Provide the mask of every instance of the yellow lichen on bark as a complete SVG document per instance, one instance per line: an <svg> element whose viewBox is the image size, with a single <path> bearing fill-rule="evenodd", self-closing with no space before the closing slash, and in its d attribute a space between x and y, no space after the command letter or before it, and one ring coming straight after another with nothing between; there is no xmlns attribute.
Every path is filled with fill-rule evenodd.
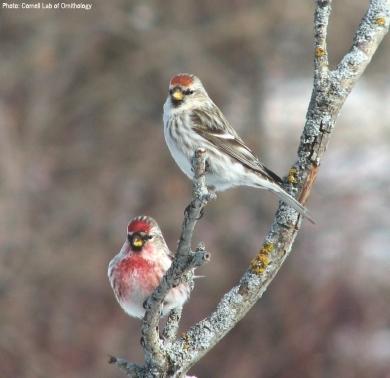
<svg viewBox="0 0 390 378"><path fill-rule="evenodd" d="M325 49L321 48L322 47L317 47L315 50L315 55L317 58L322 57L326 55L326 53Z"/></svg>
<svg viewBox="0 0 390 378"><path fill-rule="evenodd" d="M386 22L385 18L383 17L379 17L375 19L375 24L379 25L380 26L385 26Z"/></svg>
<svg viewBox="0 0 390 378"><path fill-rule="evenodd" d="M249 268L251 272L257 275L263 273L269 264L270 262L270 256L269 258L270 253L274 250L274 245L275 244L266 242L260 250L256 257L251 261L250 266Z"/></svg>
<svg viewBox="0 0 390 378"><path fill-rule="evenodd" d="M189 339L189 335L187 333L183 333L181 336L181 337L183 341L183 350L188 351L190 348Z"/></svg>
<svg viewBox="0 0 390 378"><path fill-rule="evenodd" d="M289 171L287 178L288 183L292 184L296 184L298 182L297 178L297 174L298 172L296 167L292 167Z"/></svg>

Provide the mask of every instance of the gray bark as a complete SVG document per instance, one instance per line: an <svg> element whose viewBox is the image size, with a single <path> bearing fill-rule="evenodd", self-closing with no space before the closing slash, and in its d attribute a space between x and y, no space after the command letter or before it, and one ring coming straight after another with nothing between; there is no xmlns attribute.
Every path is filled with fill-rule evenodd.
<svg viewBox="0 0 390 378"><path fill-rule="evenodd" d="M128 376L137 377L183 377L194 364L214 347L245 315L262 296L288 256L301 225L300 215L284 203L280 204L270 229L261 248L238 283L223 296L213 313L193 326L176 340L176 333L181 311L172 314L163 332L164 339L160 339L158 329L160 309L165 295L172 285L177 284L193 268L202 264L209 257L203 247L192 253L191 248L192 233L203 208L210 198L204 183L205 156L203 151L198 151L194 163L195 178L193 184L193 199L186 212L180 241L173 265L147 303L148 307L142 326L143 344L145 355L145 366L138 366L112 356L110 361L123 369ZM329 70L326 36L332 1L317 0L314 21L314 81L312 94L298 151L298 159L289 172L285 182L285 188L302 202L306 202L316 178L322 158L325 152L342 106L353 87L364 71L389 28L390 18L390 0L370 0L367 12L361 21L354 38L352 46L334 70Z"/></svg>

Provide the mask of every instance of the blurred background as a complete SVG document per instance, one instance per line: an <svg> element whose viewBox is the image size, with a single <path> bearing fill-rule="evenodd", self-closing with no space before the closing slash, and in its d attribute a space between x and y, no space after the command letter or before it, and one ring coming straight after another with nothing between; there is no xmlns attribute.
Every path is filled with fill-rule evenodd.
<svg viewBox="0 0 390 378"><path fill-rule="evenodd" d="M190 198L190 181L182 175L170 156L163 139L162 112L170 77L177 72L195 72L236 129L269 167L283 177L296 159L296 152L311 91L312 67L313 1L298 0L294 3L246 0L225 1L119 0L94 2L93 10L0 10L0 378L124 377L120 371L107 363L109 353L142 363L139 321L126 317L115 301L107 279L107 264L123 244L128 219L142 213L156 217L172 249L177 245L184 209ZM308 205L318 225L305 222L289 259L260 302L224 340L191 370L200 377L260 377L264 378L341 377L390 377L390 174L390 79L389 75L390 41L387 37L344 106ZM272 194L244 188L221 193L217 201L210 203L197 227L194 243L203 240L213 259L197 273L206 276L198 282L183 315L182 330L212 312L222 294L236 283L261 245L278 204ZM367 0L334 1L329 40L330 60L334 66L349 47L354 32L366 8Z"/></svg>

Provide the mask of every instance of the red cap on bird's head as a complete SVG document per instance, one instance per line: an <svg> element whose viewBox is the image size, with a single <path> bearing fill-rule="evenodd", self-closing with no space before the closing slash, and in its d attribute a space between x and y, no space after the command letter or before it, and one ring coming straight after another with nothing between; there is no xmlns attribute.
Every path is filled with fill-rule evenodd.
<svg viewBox="0 0 390 378"><path fill-rule="evenodd" d="M194 76L190 74L186 74L182 73L184 74L180 74L173 76L171 80L170 81L170 86L182 86L187 87L193 84L194 80Z"/></svg>
<svg viewBox="0 0 390 378"><path fill-rule="evenodd" d="M129 223L127 227L127 234L131 234L135 232L142 232L148 234L152 229L156 227L158 228L158 224L157 223L153 218L146 216L140 216L133 218Z"/></svg>

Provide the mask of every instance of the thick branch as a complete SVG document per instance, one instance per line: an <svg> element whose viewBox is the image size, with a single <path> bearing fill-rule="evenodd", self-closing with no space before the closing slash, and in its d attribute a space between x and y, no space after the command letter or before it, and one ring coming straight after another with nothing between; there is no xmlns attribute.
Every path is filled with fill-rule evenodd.
<svg viewBox="0 0 390 378"><path fill-rule="evenodd" d="M329 72L326 79L317 72L315 76L323 79L315 81L311 99L306 118L305 126L298 152L299 160L295 166L300 178L298 186L301 190L300 199L305 202L309 194L311 188L315 181L320 160L328 145L330 137L341 108L353 87L365 70L376 50L389 28L390 0L371 0L368 9L357 30L351 49L343 58L335 70ZM321 6L324 2L318 0L317 10ZM315 71L320 70L320 65L315 65ZM314 24L318 25L316 19Z"/></svg>

